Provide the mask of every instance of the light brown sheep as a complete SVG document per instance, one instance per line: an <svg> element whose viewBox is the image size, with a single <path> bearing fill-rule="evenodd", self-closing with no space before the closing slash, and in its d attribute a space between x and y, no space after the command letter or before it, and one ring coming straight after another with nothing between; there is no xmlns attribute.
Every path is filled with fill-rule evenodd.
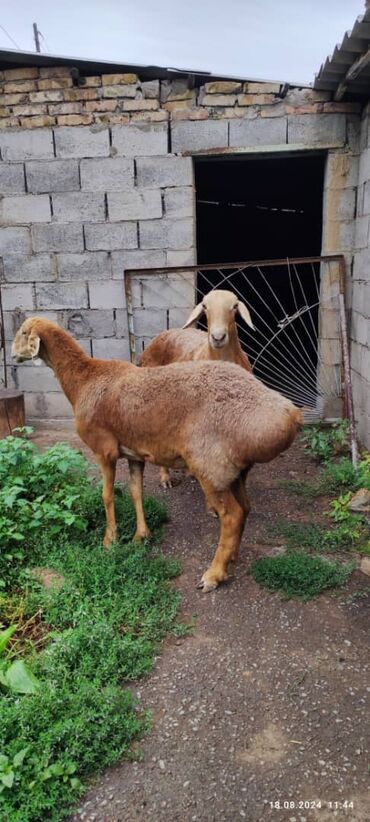
<svg viewBox="0 0 370 822"><path fill-rule="evenodd" d="M237 312L241 316L249 327L254 329L249 311L246 305L235 296L232 291L217 289L206 294L201 302L194 308L182 329L174 329L163 332L154 338L144 351L140 358L141 365L148 367L167 365L174 362L208 360L233 362L248 371L253 371L250 362L240 343L235 320ZM185 330L198 320L203 313L207 314L207 332L193 329ZM161 467L160 472L160 483L165 488L171 487L170 475L168 469Z"/></svg>
<svg viewBox="0 0 370 822"><path fill-rule="evenodd" d="M250 374L233 364L208 362L176 363L165 368L139 368L127 362L93 359L84 352L70 334L51 322L37 317L26 319L17 333L12 346L12 355L20 362L40 357L53 369L74 411L77 431L83 441L92 449L101 468L103 477L103 497L107 521L104 544L107 548L117 537L114 501L114 483L117 459L128 458L131 492L136 510L137 524L135 538L142 539L149 536L142 505L143 473L145 461L174 468L187 467L200 483L209 505L217 511L220 523L220 540L211 565L203 575L199 587L208 592L227 578L228 564L237 554L249 507L244 485L245 476L255 462L268 462L291 445L301 422L301 412L288 400L267 388Z"/></svg>

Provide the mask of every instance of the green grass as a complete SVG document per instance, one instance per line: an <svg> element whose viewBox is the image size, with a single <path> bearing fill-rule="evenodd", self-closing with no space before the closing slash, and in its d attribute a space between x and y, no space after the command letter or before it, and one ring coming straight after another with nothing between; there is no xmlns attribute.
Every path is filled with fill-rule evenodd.
<svg viewBox="0 0 370 822"><path fill-rule="evenodd" d="M329 529L315 522L308 522L279 520L271 530L273 535L283 539L290 550L305 550L320 553L350 550L356 548L363 535L363 526L360 518L352 514L349 521L338 523Z"/></svg>
<svg viewBox="0 0 370 822"><path fill-rule="evenodd" d="M29 444L7 444L14 470L9 469L5 486L9 493L17 476L22 485L22 491L11 504L11 492L0 499L0 520L9 535L2 545L0 564L3 574L3 593L0 599L0 623L7 624L7 606L17 613L17 597L23 622L41 610L44 632L48 632L47 643L41 653L27 652L27 662L41 684L35 694L20 697L7 691L0 694L0 819L16 822L55 822L67 816L83 791L89 777L124 756L130 756L131 743L146 731L150 724L149 716L140 712L127 685L152 670L159 642L168 632L178 630L176 623L179 595L168 582L180 571L178 562L165 559L159 552L158 541L165 514L163 506L151 497L145 500L146 518L155 538L143 546L131 541L135 523L134 508L123 489L117 488L117 511L121 540L109 550L102 549L104 518L100 488L92 485L87 462L73 451L63 446L64 471L59 471L60 459L46 454L48 481L43 499L31 508L29 502L40 496L40 488L29 488L28 474L44 458ZM36 566L51 568L61 574L64 580L61 589L45 589L36 579L31 568ZM52 498L62 490L73 499L69 508L61 508L72 516L62 517L53 508ZM13 538L14 507L23 509L21 520L23 540ZM40 528L33 527L41 506L43 522ZM19 496L28 504L18 505Z"/></svg>
<svg viewBox="0 0 370 822"><path fill-rule="evenodd" d="M346 581L353 570L353 564L341 565L336 562L330 562L318 556L312 556L296 551L292 551L280 556L260 558L252 563L250 572L255 581L272 591L281 591L286 598L296 598L308 600L329 588L341 585Z"/></svg>

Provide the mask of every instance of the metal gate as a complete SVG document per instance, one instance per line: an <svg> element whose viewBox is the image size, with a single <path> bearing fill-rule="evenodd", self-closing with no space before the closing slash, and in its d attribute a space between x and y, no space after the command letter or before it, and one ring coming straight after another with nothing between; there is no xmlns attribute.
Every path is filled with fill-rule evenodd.
<svg viewBox="0 0 370 822"><path fill-rule="evenodd" d="M141 352L154 336L164 330L182 326L196 303L209 291L216 288L229 289L248 305L255 328L252 332L240 320L237 324L240 341L252 364L254 374L268 386L281 392L303 409L306 422L340 417L349 404L350 381L349 364L343 355L348 349L347 336L341 309L345 293L345 268L344 257L332 256L243 262L230 264L194 266L180 268L125 270L125 286L131 356L132 362L137 362ZM199 327L207 327L200 322Z"/></svg>

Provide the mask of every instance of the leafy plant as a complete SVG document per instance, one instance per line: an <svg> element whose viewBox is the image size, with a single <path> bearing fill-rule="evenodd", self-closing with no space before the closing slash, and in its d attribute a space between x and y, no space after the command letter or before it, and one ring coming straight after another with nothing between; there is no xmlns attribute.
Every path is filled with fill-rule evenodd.
<svg viewBox="0 0 370 822"><path fill-rule="evenodd" d="M7 789L12 789L15 782L18 782L20 778L20 770L28 750L27 746L13 756L11 761L8 756L0 753L0 794Z"/></svg>
<svg viewBox="0 0 370 822"><path fill-rule="evenodd" d="M276 557L264 557L253 562L251 568L251 574L255 581L272 591L280 590L288 598L300 598L307 600L317 595L325 589L341 585L345 582L353 570L353 564L342 565L338 563L329 561L317 556L312 556L299 552L290 552Z"/></svg>
<svg viewBox="0 0 370 822"><path fill-rule="evenodd" d="M157 545L161 527L166 518L164 506L150 497L143 500L146 517L154 537L143 545L129 541L135 529L135 511L131 500L120 486L115 491L120 540L108 551L101 548L105 522L100 485L95 484L89 465L82 455L64 445L55 446L42 454L27 440L13 437L0 442L0 484L5 496L1 498L0 521L20 515L17 527L22 540L7 536L1 550L0 563L7 589L0 598L1 618L17 623L19 612L26 624L36 613L42 615L47 641L41 652L33 654L32 667L42 686L21 698L7 688L0 696L0 738L2 742L4 779L10 781L9 772L14 771L12 789L5 788L0 796L0 818L17 822L56 822L67 815L89 776L130 753L131 742L146 731L150 724L149 715L141 713L126 683L146 674L151 670L160 640L170 631L178 631L175 620L180 597L168 582L179 572L179 564L160 555ZM63 586L46 589L34 571L35 566L60 574ZM22 749L28 750L23 762L14 769L14 759ZM17 642L12 647L12 654L19 653Z"/></svg>
<svg viewBox="0 0 370 822"><path fill-rule="evenodd" d="M323 429L320 425L308 426L304 429L302 440L308 453L321 462L328 462L333 455L348 450L348 421L342 420L328 429Z"/></svg>
<svg viewBox="0 0 370 822"><path fill-rule="evenodd" d="M22 659L18 659L10 663L6 660L0 660L0 686L16 694L31 694L35 692L39 686L39 682L26 664ZM11 638L17 629L17 625L12 625L0 632L0 656L4 655L7 646Z"/></svg>

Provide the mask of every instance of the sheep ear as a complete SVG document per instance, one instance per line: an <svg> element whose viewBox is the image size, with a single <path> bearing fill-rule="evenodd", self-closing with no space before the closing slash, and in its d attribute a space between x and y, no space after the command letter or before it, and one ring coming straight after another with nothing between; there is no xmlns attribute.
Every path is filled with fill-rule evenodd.
<svg viewBox="0 0 370 822"><path fill-rule="evenodd" d="M40 337L36 334L33 332L31 332L28 339L28 344L30 352L32 357L37 357L39 353L40 345Z"/></svg>
<svg viewBox="0 0 370 822"><path fill-rule="evenodd" d="M237 309L240 315L247 324L252 330L255 330L252 321L250 313L248 309L244 303L239 300L238 303L238 309Z"/></svg>
<svg viewBox="0 0 370 822"><path fill-rule="evenodd" d="M184 329L188 328L191 325L200 317L203 312L204 311L202 302L200 302L193 310L189 316L186 322L182 327Z"/></svg>

